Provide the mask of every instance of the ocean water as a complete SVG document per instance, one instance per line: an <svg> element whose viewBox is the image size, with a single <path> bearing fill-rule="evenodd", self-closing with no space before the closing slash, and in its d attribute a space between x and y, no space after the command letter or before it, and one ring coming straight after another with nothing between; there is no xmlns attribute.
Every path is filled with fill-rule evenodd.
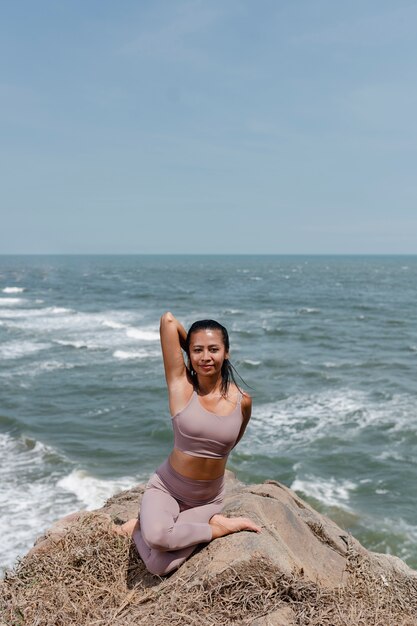
<svg viewBox="0 0 417 626"><path fill-rule="evenodd" d="M244 483L276 479L294 489L373 550L395 554L417 569L417 323L417 257L215 256L58 256L54 257L0 256L0 569L11 567L53 521L74 510L98 508L111 494L145 480L170 451L172 438L158 334L159 317L169 309L188 327L196 319L211 317L227 325L231 340L231 358L253 396L253 416L243 440L230 456L228 465Z"/></svg>

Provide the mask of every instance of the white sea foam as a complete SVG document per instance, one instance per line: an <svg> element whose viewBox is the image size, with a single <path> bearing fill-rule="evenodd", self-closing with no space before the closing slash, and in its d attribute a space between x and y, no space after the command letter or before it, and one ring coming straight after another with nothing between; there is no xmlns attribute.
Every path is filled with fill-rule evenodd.
<svg viewBox="0 0 417 626"><path fill-rule="evenodd" d="M14 438L7 434L0 434L0 472L1 478L0 501L0 571L13 566L16 559L28 551L37 537L43 533L56 520L74 511L100 507L108 497L145 479L145 476L130 478L126 477L113 480L107 480L96 478L77 468L62 454L50 446L24 437Z"/></svg>
<svg viewBox="0 0 417 626"><path fill-rule="evenodd" d="M32 364L32 377L42 372L46 371L50 372L51 371L63 369L72 369L76 365L69 363L65 363L60 361L54 360L49 360L45 361L38 362L34 367Z"/></svg>
<svg viewBox="0 0 417 626"><path fill-rule="evenodd" d="M17 557L24 554L33 544L34 540L57 518L77 509L76 501L68 496L62 498L55 490L57 460L50 465L50 458L59 459L59 455L53 449L40 443L22 438L15 439L6 434L0 434L0 464L2 480L0 494L0 569L12 566Z"/></svg>
<svg viewBox="0 0 417 626"><path fill-rule="evenodd" d="M415 557L415 547L417 543L417 526L410 523L399 516L395 515L391 518L386 517L384 518L366 515L363 520L363 525L374 530L378 531L386 538L382 545L378 546L377 552L382 551L388 554L392 553L390 546L390 539L394 537L394 544L395 554L404 560L406 560L411 557Z"/></svg>
<svg viewBox="0 0 417 626"><path fill-rule="evenodd" d="M159 357L161 352L154 350L150 350L143 346L159 341L159 334L153 326L136 326L131 323L134 315L130 312L108 311L101 313L78 312L68 308L53 306L27 309L16 309L8 308L0 309L0 317L3 325L10 330L23 331L38 339L38 342L15 343L4 347L0 354L8 358L16 358L39 350L46 345L59 346L78 349L85 349L94 351L101 350L107 351L117 359L141 359ZM136 347L138 342L142 343L141 347ZM39 372L39 368L34 368Z"/></svg>
<svg viewBox="0 0 417 626"><path fill-rule="evenodd" d="M72 347L78 349L89 348L93 348L98 347L93 344L89 344L88 342L81 340L60 340L58 339L53 342L55 343L62 346L67 347Z"/></svg>
<svg viewBox="0 0 417 626"><path fill-rule="evenodd" d="M137 339L143 341L159 341L159 332L152 329L142 328L144 329L134 328L132 327L127 329L126 334L129 338Z"/></svg>
<svg viewBox="0 0 417 626"><path fill-rule="evenodd" d="M315 314L320 313L320 309L311 307L304 307L299 310L300 315L301 314Z"/></svg>
<svg viewBox="0 0 417 626"><path fill-rule="evenodd" d="M1 299L0 297L0 306L7 306L21 304L25 302L26 300L22 298L16 298L12 297L10 298L6 298L2 297Z"/></svg>
<svg viewBox="0 0 417 626"><path fill-rule="evenodd" d="M143 349L138 349L136 350L116 350L113 354L114 357L121 360L138 359L142 359L158 357L160 356L159 352L152 350L154 351Z"/></svg>
<svg viewBox="0 0 417 626"><path fill-rule="evenodd" d="M91 510L98 508L103 505L106 500L116 493L134 486L138 481L127 477L114 480L104 480L93 477L83 470L78 469L74 469L71 473L58 481L56 486L74 495L84 508Z"/></svg>
<svg viewBox="0 0 417 626"><path fill-rule="evenodd" d="M275 455L283 451L302 445L309 445L329 436L329 433L343 441L353 440L359 436L362 430L376 423L379 428L384 425L386 431L395 432L412 426L417 427L417 416L415 412L415 398L406 394L399 394L379 400L374 399L364 392L346 389L339 389L319 393L294 395L276 402L255 406L254 414L249 424L247 433L241 444L242 449L246 449L268 455Z"/></svg>
<svg viewBox="0 0 417 626"><path fill-rule="evenodd" d="M302 479L295 479L291 486L292 490L301 492L308 496L313 497L329 506L342 506L346 509L349 509L349 502L351 493L355 490L356 486L352 481L346 480L337 480L333 477L326 479L311 475L307 475Z"/></svg>
<svg viewBox="0 0 417 626"><path fill-rule="evenodd" d="M24 291L24 288L22 287L18 287L12 286L14 287L6 287L3 289L2 290L3 293L9 294L20 293Z"/></svg>
<svg viewBox="0 0 417 626"><path fill-rule="evenodd" d="M44 372L50 372L56 370L73 369L76 365L70 362L64 362L56 360L38 360L29 362L29 360L25 363L21 361L18 367L14 364L13 368L9 368L6 370L0 371L0 377L3 381L8 380L16 387L26 388L30 388L30 380Z"/></svg>
<svg viewBox="0 0 417 626"><path fill-rule="evenodd" d="M68 308L54 306L28 309L0 309L0 318L4 320L9 328L30 331L38 335L45 334L59 334L55 339L65 341L81 340L90 341L103 347L114 344L116 334L110 331L119 328L125 328L125 319L130 319L131 315L120 313L120 320L108 318L108 314L78 312Z"/></svg>
<svg viewBox="0 0 417 626"><path fill-rule="evenodd" d="M60 307L47 307L41 308L9 309L0 310L0 316L3 318L12 318L17 320L14 324L15 327L33 330L37 330L39 326L44 326L47 319L49 324L53 318L50 316L57 316L62 315L61 320L64 319L63 314L68 313L74 314L76 312ZM55 324L62 325L60 321L56 320Z"/></svg>
<svg viewBox="0 0 417 626"><path fill-rule="evenodd" d="M110 320L103 320L102 323L103 326L113 329L122 329L126 327L125 324L116 321Z"/></svg>
<svg viewBox="0 0 417 626"><path fill-rule="evenodd" d="M390 461L399 462L401 465L409 460L401 453L397 451L392 446L388 449L384 449L379 453L374 455L375 460L384 462L385 461Z"/></svg>
<svg viewBox="0 0 417 626"><path fill-rule="evenodd" d="M50 307L47 307L45 311L52 314L56 315L72 313L76 312L71 309L70 309L63 307L54 306Z"/></svg>
<svg viewBox="0 0 417 626"><path fill-rule="evenodd" d="M16 359L30 355L49 348L52 345L48 343L38 343L27 341L21 341L15 340L0 345L0 358L7 359Z"/></svg>
<svg viewBox="0 0 417 626"><path fill-rule="evenodd" d="M261 363L261 361L252 360L248 359L244 359L246 360L243 360L243 364L250 365L248 366L256 367L260 365Z"/></svg>

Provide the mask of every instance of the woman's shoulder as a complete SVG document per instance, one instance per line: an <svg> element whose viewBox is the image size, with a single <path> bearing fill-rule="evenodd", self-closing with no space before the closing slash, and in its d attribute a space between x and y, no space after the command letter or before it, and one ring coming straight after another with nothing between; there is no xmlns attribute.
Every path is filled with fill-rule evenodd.
<svg viewBox="0 0 417 626"><path fill-rule="evenodd" d="M252 404L252 399L250 394L245 390L240 388L234 385L230 389L228 394L231 400L236 401L242 405L242 408L250 408Z"/></svg>
<svg viewBox="0 0 417 626"><path fill-rule="evenodd" d="M240 392L242 393L241 403L243 407L245 407L250 408L252 405L252 399L251 395L247 392L245 391Z"/></svg>

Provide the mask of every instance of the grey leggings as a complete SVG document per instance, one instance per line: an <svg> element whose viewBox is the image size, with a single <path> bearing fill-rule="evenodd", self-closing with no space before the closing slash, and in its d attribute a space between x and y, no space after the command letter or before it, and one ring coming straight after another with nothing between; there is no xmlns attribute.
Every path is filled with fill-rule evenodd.
<svg viewBox="0 0 417 626"><path fill-rule="evenodd" d="M198 544L211 541L212 535L211 527L208 522L212 516L222 510L224 490L224 476L211 480L194 480L178 474L166 460L151 477L146 487L142 500L140 511L140 530L134 531L133 538L140 556L151 573L161 575L167 574L182 564L192 553Z"/></svg>

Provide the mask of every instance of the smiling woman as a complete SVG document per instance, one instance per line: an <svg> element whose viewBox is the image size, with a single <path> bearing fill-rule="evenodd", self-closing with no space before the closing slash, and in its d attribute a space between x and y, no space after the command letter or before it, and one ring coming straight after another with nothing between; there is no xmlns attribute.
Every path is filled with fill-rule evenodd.
<svg viewBox="0 0 417 626"><path fill-rule="evenodd" d="M228 454L242 437L251 415L251 398L246 392L242 392L235 380L229 358L229 340L226 328L214 320L196 321L187 332L169 311L161 317L160 334L174 435L174 447L170 455L150 478L142 499L139 520L130 520L117 530L132 535L140 555L150 572L163 576L181 565L199 544L232 533L244 530L260 532L261 528L245 517L227 518L221 514L224 492L224 475ZM184 362L183 349L187 355L188 363Z"/></svg>

